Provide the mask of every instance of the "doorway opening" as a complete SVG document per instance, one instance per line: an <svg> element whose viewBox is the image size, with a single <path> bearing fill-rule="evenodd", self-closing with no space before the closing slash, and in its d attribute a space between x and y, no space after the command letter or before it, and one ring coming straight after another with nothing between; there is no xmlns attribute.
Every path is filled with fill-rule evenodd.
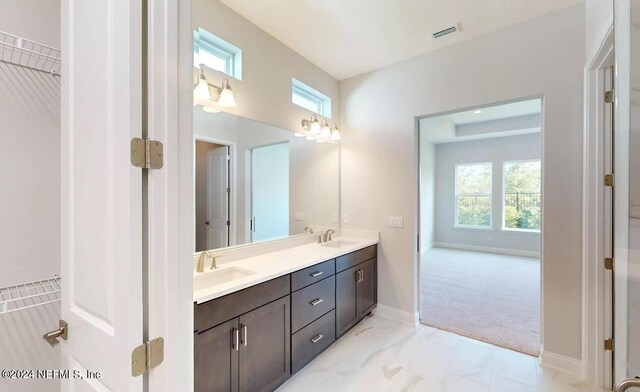
<svg viewBox="0 0 640 392"><path fill-rule="evenodd" d="M420 319L422 323L451 332L535 356L540 355L541 297L541 245L543 192L542 187L542 100L540 98L430 116L419 120L420 264Z"/></svg>
<svg viewBox="0 0 640 392"><path fill-rule="evenodd" d="M196 202L195 231L196 251L201 251L229 246L231 239L231 216L230 212L231 206L231 179L231 155L230 146L199 140L195 140L195 196Z"/></svg>

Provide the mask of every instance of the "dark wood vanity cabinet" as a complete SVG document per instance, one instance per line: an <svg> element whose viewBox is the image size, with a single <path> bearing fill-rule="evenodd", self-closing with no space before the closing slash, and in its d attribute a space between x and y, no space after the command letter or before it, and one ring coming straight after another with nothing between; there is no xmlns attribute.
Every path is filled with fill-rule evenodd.
<svg viewBox="0 0 640 392"><path fill-rule="evenodd" d="M195 392L269 392L274 390L290 376L291 357L290 342L290 293L289 275L195 306L194 325L198 328L194 337L194 378ZM217 324L221 317L227 317L231 314L235 315L233 319ZM272 299L285 292L286 296L274 300ZM254 309L246 312L248 306Z"/></svg>
<svg viewBox="0 0 640 392"><path fill-rule="evenodd" d="M195 392L272 392L294 373L301 369L328 347L339 337L370 313L377 303L377 268L376 261L377 247L374 245L357 251L204 303L194 305Z"/></svg>
<svg viewBox="0 0 640 392"><path fill-rule="evenodd" d="M336 264L338 271L336 277L336 338L342 335L370 313L377 303L377 268L376 247L372 246L338 258Z"/></svg>

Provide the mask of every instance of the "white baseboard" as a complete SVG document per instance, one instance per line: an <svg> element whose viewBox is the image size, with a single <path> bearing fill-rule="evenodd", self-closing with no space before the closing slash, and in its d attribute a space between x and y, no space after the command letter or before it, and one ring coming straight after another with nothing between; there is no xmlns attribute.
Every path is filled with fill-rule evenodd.
<svg viewBox="0 0 640 392"><path fill-rule="evenodd" d="M528 257L533 257L540 258L540 252L503 248L486 247L473 245L453 243L437 242L433 242L433 247L439 247L455 249L475 251L481 252L503 254L508 255Z"/></svg>
<svg viewBox="0 0 640 392"><path fill-rule="evenodd" d="M567 373L579 378L580 380L584 380L584 369L583 362L577 359L553 353L544 350L542 346L540 357L540 365Z"/></svg>
<svg viewBox="0 0 640 392"><path fill-rule="evenodd" d="M373 310L373 314L379 317L401 322L416 326L419 324L419 316L418 312L413 313L404 311L387 305L378 304L376 308Z"/></svg>

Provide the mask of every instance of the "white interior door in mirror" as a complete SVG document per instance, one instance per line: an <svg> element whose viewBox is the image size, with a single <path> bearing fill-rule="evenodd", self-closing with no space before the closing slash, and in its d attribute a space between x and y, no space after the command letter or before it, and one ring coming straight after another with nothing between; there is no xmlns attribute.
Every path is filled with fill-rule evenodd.
<svg viewBox="0 0 640 392"><path fill-rule="evenodd" d="M252 221L252 242L281 237L289 236L289 143L281 143L252 149L251 159Z"/></svg>
<svg viewBox="0 0 640 392"><path fill-rule="evenodd" d="M207 230L207 245L206 249L212 249L229 246L229 195L230 191L229 184L229 164L230 158L228 146L220 146L211 149L207 155L207 219L205 223Z"/></svg>
<svg viewBox="0 0 640 392"><path fill-rule="evenodd" d="M63 294L61 306L62 317L68 324L68 340L61 340L61 368L77 371L85 377L61 380L61 391L143 391L143 377L133 377L131 369L131 350L143 342L142 231L142 170L130 164L130 139L141 136L142 110L141 102L142 6L140 0L80 1L63 0L61 5L62 31L62 89L61 248ZM95 378L86 378L87 372L100 372Z"/></svg>

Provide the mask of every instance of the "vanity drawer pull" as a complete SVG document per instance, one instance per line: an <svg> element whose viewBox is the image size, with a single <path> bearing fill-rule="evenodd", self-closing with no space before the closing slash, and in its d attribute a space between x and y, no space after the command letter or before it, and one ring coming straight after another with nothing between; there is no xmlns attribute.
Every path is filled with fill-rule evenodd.
<svg viewBox="0 0 640 392"><path fill-rule="evenodd" d="M316 271L312 273L309 275L312 277L317 277L323 274L323 271Z"/></svg>
<svg viewBox="0 0 640 392"><path fill-rule="evenodd" d="M318 298L314 300L309 303L313 306L316 306L324 301L323 299L319 298Z"/></svg>
<svg viewBox="0 0 640 392"><path fill-rule="evenodd" d="M311 342L315 344L316 343L321 340L324 336L325 335L320 334L310 339Z"/></svg>
<svg viewBox="0 0 640 392"><path fill-rule="evenodd" d="M247 328L248 329L246 325L241 325L242 335L241 343L246 347L248 342L247 332Z"/></svg>

